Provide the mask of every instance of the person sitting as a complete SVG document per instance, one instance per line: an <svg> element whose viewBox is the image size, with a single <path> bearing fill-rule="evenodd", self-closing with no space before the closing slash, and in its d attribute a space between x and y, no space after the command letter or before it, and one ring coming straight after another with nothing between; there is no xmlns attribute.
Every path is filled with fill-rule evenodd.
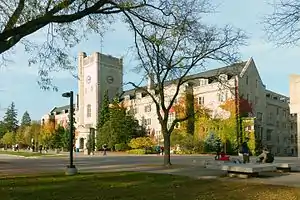
<svg viewBox="0 0 300 200"><path fill-rule="evenodd" d="M258 162L261 163L272 163L274 161L274 157L273 154L270 153L266 147L265 147L262 152L258 157Z"/></svg>
<svg viewBox="0 0 300 200"><path fill-rule="evenodd" d="M223 151L220 153L220 158L217 160L225 161L229 161L230 160L230 156L226 155Z"/></svg>

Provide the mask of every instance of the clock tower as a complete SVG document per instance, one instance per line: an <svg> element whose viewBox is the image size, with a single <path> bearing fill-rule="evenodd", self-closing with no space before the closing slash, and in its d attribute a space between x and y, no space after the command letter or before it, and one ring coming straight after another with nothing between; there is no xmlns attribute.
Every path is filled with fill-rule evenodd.
<svg viewBox="0 0 300 200"><path fill-rule="evenodd" d="M112 99L118 94L122 93L123 77L123 62L122 58L118 58L98 53L94 53L88 57L85 53L80 53L78 57L78 65L79 63L78 72L79 77L78 86L78 120L78 126L88 129L92 128L96 128L98 119L97 119L103 96L106 90L108 91L109 98Z"/></svg>

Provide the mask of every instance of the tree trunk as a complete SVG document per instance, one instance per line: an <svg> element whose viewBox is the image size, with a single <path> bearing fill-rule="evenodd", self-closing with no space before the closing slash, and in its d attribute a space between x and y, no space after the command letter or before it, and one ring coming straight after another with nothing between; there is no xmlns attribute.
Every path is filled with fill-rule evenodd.
<svg viewBox="0 0 300 200"><path fill-rule="evenodd" d="M170 154L170 134L164 133L164 166L169 166L171 165Z"/></svg>

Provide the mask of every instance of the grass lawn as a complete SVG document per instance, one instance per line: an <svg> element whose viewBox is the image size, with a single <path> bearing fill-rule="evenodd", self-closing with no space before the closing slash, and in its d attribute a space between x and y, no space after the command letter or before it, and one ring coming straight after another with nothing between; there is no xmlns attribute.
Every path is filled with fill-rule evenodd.
<svg viewBox="0 0 300 200"><path fill-rule="evenodd" d="M60 155L52 154L43 154L36 152L26 152L18 151L20 152L14 151L0 151L0 154L12 155L21 156L28 157L32 157L47 156L45 157L54 156L58 156Z"/></svg>
<svg viewBox="0 0 300 200"><path fill-rule="evenodd" d="M61 174L55 175L47 175L7 178L1 178L0 183L0 188L1 200L34 200L38 199L47 200L137 200L168 200L172 199L183 200L276 200L295 200L300 199L300 189L280 186L276 186L246 183L246 181L234 181L226 182L226 180L195 180L185 177L169 175L155 174L132 172L119 172L115 173L101 173L97 174L87 173L69 177Z"/></svg>

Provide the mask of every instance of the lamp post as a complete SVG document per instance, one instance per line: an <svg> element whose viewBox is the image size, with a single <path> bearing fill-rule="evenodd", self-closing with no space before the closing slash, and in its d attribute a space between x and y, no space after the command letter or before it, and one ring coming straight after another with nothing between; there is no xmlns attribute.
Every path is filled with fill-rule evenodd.
<svg viewBox="0 0 300 200"><path fill-rule="evenodd" d="M70 104L69 121L69 147L70 153L69 162L70 162L68 166L67 167L66 171L66 175L74 175L77 173L77 169L76 168L74 164L73 166L73 145L74 129L73 127L74 123L73 116L74 112L73 97L73 91L71 91L62 94L62 97L69 98L70 98Z"/></svg>

